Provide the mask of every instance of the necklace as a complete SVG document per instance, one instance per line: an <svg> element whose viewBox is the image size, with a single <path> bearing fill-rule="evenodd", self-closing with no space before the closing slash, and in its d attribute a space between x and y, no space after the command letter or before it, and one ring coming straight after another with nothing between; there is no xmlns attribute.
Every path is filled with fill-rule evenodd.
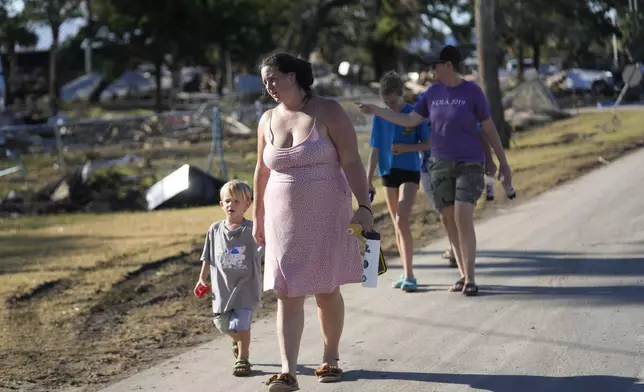
<svg viewBox="0 0 644 392"><path fill-rule="evenodd" d="M283 103L282 105L283 111L286 112L296 112L303 108L308 102L311 97L311 94L306 93L300 102L297 108L298 109L293 110L287 109L285 105Z"/></svg>

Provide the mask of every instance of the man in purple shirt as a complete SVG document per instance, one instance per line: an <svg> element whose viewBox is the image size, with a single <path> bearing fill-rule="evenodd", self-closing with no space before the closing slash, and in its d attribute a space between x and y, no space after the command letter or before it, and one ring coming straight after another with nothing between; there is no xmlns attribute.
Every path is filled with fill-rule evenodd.
<svg viewBox="0 0 644 392"><path fill-rule="evenodd" d="M458 49L452 46L446 46L436 55L428 56L425 60L432 68L439 82L434 84L424 93L423 98L417 102L413 111L409 113L398 113L370 104L358 103L360 110L365 114L372 114L406 127L414 127L429 118L431 126L431 156L429 166L431 177L431 189L436 207L443 217L455 250L455 254L461 277L449 290L470 296L478 294L478 287L475 282L474 267L476 252L476 239L473 220L475 206L484 189L485 153L478 134L477 123L481 124L484 136L493 149L499 161L499 177L506 186L511 186L511 171L495 126L491 118L489 105L483 92L475 83L464 80L459 76L458 71L462 58Z"/></svg>

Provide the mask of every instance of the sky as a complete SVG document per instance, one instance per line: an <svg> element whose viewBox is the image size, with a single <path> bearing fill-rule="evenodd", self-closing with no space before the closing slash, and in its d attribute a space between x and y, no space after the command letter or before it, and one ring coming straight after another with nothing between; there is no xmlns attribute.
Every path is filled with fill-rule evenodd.
<svg viewBox="0 0 644 392"><path fill-rule="evenodd" d="M36 48L38 50L46 50L50 48L52 42L52 38L51 29L46 26L35 26L34 30L38 36L38 44ZM61 25L61 33L60 38L61 42L67 39L76 35L80 28L84 26L84 21L80 20L71 20Z"/></svg>
<svg viewBox="0 0 644 392"><path fill-rule="evenodd" d="M38 35L38 43L36 49L39 50L46 50L50 48L52 41L51 29L47 26L35 25L33 27L34 32ZM61 27L61 34L60 36L61 42L67 39L67 38L75 36L81 27L83 27L85 23L82 19L75 19L65 22ZM14 0L10 6L14 12L20 12L24 7L23 0Z"/></svg>

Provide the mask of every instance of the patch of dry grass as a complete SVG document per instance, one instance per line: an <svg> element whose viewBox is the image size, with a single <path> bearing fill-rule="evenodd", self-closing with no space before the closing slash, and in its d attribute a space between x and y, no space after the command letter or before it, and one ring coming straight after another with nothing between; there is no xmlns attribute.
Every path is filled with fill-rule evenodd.
<svg viewBox="0 0 644 392"><path fill-rule="evenodd" d="M27 391L50 391L62 386L77 385L88 391L97 389L99 384L114 380L212 337L209 302L194 299L190 294L199 268L198 258L204 233L211 222L223 218L217 206L191 209L149 212L99 214L80 214L34 217L0 221L0 293L5 302L0 307L0 360L7 369L0 374L0 385ZM607 132L600 126L611 123L610 114L585 115L519 134L516 147L507 153L514 170L514 183L520 198L536 195L597 165L599 155L610 160L641 144L644 139L644 112L620 112L620 123ZM161 173L167 173L188 162L204 168L207 161L209 143L154 148L143 152ZM255 141L250 138L230 141L226 146L227 162L231 176L251 180L255 157ZM441 234L437 219L421 191L413 208L412 227L417 246L421 246ZM384 250L390 255L396 253L393 227L387 213L382 189L374 202L378 230L382 233ZM34 177L29 180L36 183L46 176L54 157L41 157L33 160ZM480 203L480 212L507 203L499 186L497 201L490 203ZM361 133L359 138L363 159L368 155L368 133ZM126 152L107 148L98 153L117 156ZM2 190L17 184L2 183ZM263 312L271 312L271 299Z"/></svg>

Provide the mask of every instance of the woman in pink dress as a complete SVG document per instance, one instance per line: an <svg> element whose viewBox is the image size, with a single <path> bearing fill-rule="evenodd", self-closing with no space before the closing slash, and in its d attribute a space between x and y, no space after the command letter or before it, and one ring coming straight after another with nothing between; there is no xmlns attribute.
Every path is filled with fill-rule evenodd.
<svg viewBox="0 0 644 392"><path fill-rule="evenodd" d="M267 91L279 105L263 114L258 127L258 155L254 181L255 194L254 213L254 235L257 243L265 248L264 290L275 290L278 298L277 331L282 363L281 373L271 377L267 384L271 392L296 390L298 386L296 375L297 360L304 323L304 299L310 295L315 295L324 343L322 363L316 372L319 382L340 381L343 372L338 366L340 341L344 318L344 304L340 289L340 285L362 282L362 265L357 239L346 233L350 223L357 222L366 230L371 230L373 222L365 170L359 155L355 130L346 112L338 102L313 95L311 89L313 76L311 64L304 60L282 53L269 56L262 62L261 75ZM352 212L352 193L360 206Z"/></svg>

